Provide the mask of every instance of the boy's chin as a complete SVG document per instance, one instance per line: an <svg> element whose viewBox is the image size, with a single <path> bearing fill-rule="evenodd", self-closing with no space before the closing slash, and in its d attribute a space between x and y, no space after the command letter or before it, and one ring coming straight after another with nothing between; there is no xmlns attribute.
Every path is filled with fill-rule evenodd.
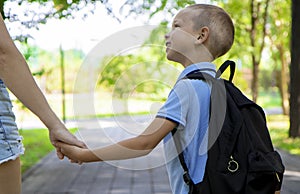
<svg viewBox="0 0 300 194"><path fill-rule="evenodd" d="M170 61L177 62L179 61L175 58L177 58L179 57L176 57L176 53L172 52L171 50L167 50L166 54L166 58Z"/></svg>
<svg viewBox="0 0 300 194"><path fill-rule="evenodd" d="M170 61L176 62L180 62L179 61L171 57L167 57L169 56L165 57Z"/></svg>
<svg viewBox="0 0 300 194"><path fill-rule="evenodd" d="M177 62L178 63L182 63L182 61L180 59L182 58L180 57L174 53L169 53L167 52L166 58L170 61Z"/></svg>

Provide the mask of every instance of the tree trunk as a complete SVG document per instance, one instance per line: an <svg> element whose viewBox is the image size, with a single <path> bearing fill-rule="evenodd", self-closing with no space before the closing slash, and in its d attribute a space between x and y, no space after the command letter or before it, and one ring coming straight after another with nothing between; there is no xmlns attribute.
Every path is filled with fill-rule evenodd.
<svg viewBox="0 0 300 194"><path fill-rule="evenodd" d="M291 55L291 60L290 79L291 77L290 86L290 125L289 136L292 137L299 137L300 135L300 80L300 36L299 38L300 30L300 1L298 0L292 0L292 22Z"/></svg>
<svg viewBox="0 0 300 194"><path fill-rule="evenodd" d="M251 53L252 57L253 71L252 69L253 76L252 74L253 77L251 85L252 95L252 99L255 103L257 101L258 93L258 86L259 70L259 66L261 59L262 53L265 45L265 41L264 40L266 36L266 32L267 28L266 27L268 15L268 8L270 0L266 0L264 5L262 2L252 0L250 5L251 19L250 40L252 48L253 49ZM259 17L262 17L262 20L259 19ZM260 25L261 27L263 29L260 29Z"/></svg>
<svg viewBox="0 0 300 194"><path fill-rule="evenodd" d="M280 93L282 101L282 108L284 116L289 114L289 97L288 88L289 82L287 77L288 67L288 63L286 58L284 55L284 48L281 46L283 45L278 45L277 47L279 51L280 55L281 67L280 77L279 84Z"/></svg>
<svg viewBox="0 0 300 194"><path fill-rule="evenodd" d="M254 55L252 58L253 62L252 77L251 89L252 91L252 99L255 103L257 101L258 93L258 83L259 67L259 63L256 61Z"/></svg>

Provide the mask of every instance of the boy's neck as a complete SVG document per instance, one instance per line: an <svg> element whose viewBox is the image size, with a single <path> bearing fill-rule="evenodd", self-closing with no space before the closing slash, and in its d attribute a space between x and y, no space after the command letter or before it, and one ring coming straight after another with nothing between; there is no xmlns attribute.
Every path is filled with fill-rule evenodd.
<svg viewBox="0 0 300 194"><path fill-rule="evenodd" d="M214 61L214 58L207 48L202 44L201 43L201 47L196 48L198 49L193 50L187 54L185 55L187 56L182 56L181 64L186 68L188 66L192 64L203 62L210 62Z"/></svg>
<svg viewBox="0 0 300 194"><path fill-rule="evenodd" d="M181 65L183 65L184 69L185 68L193 64L204 62L210 62L210 64L213 60L214 59L206 58L202 58L204 59L199 59L195 60L197 59L190 61L192 60L187 60L182 62Z"/></svg>

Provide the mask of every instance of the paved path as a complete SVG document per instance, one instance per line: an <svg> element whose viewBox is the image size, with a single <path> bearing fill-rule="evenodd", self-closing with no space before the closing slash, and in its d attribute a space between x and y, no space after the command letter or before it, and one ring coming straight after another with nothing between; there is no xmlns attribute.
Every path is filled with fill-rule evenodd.
<svg viewBox="0 0 300 194"><path fill-rule="evenodd" d="M151 154L145 157L130 160L118 161L108 163L104 162L84 164L80 166L76 164L70 164L68 160L59 161L53 151L44 158L35 166L23 175L23 183L22 194L88 194L167 194L171 193L165 165L161 143ZM132 131L131 128L138 128L142 130L151 118L143 116L133 118L121 117L117 120L107 119L101 119L100 123L95 120L88 120L78 123L79 127L79 131L78 136L84 140L89 147L93 147L105 145L137 134L141 131ZM128 124L129 119L131 124Z"/></svg>
<svg viewBox="0 0 300 194"><path fill-rule="evenodd" d="M300 157L291 155L283 151L279 151L281 156L282 156L283 162L285 166L285 173L284 177L283 188L281 194L300 194Z"/></svg>
<svg viewBox="0 0 300 194"><path fill-rule="evenodd" d="M113 163L90 163L79 166L75 164L70 164L68 160L59 161L53 151L37 164L23 175L23 190L22 194L142 194L171 194L170 189L161 145L148 156L136 159L112 162ZM130 118L126 117L121 117L116 120L108 119L101 119L100 123L95 120L86 121L78 123L79 129L79 136L91 147L106 145L124 138L137 135L140 131L132 131L133 128L139 128L142 130L151 118L143 116ZM300 194L300 157L292 156L280 150L286 168L286 172L284 178L283 188L281 194Z"/></svg>
<svg viewBox="0 0 300 194"><path fill-rule="evenodd" d="M42 163L38 164L29 174L25 175L23 182L23 194L103 194L155 194L170 194L170 189L165 168L164 167L160 167L148 170L129 170L115 167L106 163L96 163L84 164L79 167L75 165L70 165L68 161L57 161L55 154L52 153L42 160Z"/></svg>

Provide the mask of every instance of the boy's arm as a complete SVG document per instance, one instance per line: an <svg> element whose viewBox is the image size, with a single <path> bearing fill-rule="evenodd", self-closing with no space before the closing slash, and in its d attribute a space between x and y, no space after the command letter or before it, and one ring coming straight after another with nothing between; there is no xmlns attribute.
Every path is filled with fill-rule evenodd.
<svg viewBox="0 0 300 194"><path fill-rule="evenodd" d="M16 47L8 32L0 13L0 35L1 39L0 44L0 77L4 82L8 89L29 109L46 125L50 132L50 139L52 144L55 145L57 141L62 141L71 144L83 147L85 146L83 142L79 141L67 130L63 124L50 107L46 99L42 93L34 80L27 64L23 56ZM62 158L63 156L59 154L58 150L59 157Z"/></svg>
<svg viewBox="0 0 300 194"><path fill-rule="evenodd" d="M136 137L124 140L116 144L110 145L102 148L98 148L91 150L87 149L83 149L76 147L60 143L57 145L61 146L61 152L69 158L77 161L86 162L91 162L113 160L119 160L133 158L142 156L146 155L152 151L163 138L177 126L177 124L173 122L166 119L160 118L155 118L154 120L147 128L142 134Z"/></svg>

